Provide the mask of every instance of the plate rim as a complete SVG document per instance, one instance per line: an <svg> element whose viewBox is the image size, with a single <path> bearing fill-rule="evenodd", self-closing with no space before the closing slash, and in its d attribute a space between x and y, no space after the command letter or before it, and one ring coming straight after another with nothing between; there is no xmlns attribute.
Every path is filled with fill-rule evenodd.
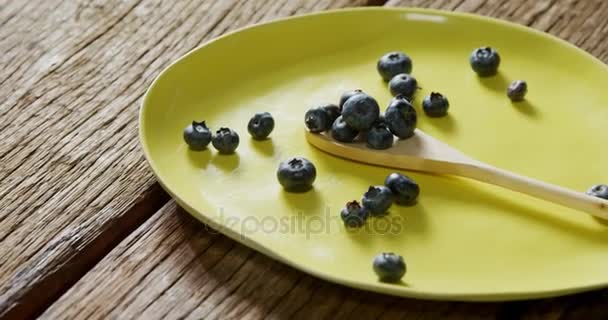
<svg viewBox="0 0 608 320"><path fill-rule="evenodd" d="M151 155L149 146L145 138L145 123L144 118L146 106L150 98L150 94L164 74L181 62L208 45L232 36L246 30L255 29L271 25L306 19L317 16L340 14L346 14L354 12L398 12L461 18L500 25L528 33L532 33L543 38L556 42L567 49L572 50L590 60L598 67L608 72L608 65L587 51L561 38L528 26L492 17L466 12L458 12L436 9L412 7L353 7L321 11L278 18L241 27L209 40L197 46L178 58L160 71L146 90L140 104L138 119L138 139L145 158L157 181L166 192L186 211L198 220L216 229L218 223L191 206L177 194L172 191L165 183L156 164ZM341 278L315 269L309 268L304 264L297 263L275 252L246 235L222 225L219 230L222 234L273 259L316 277L336 284L343 285L360 290L364 290L401 297L443 301L489 302L494 301L512 301L554 297L569 294L601 288L608 286L608 279L603 281L554 289L511 291L460 293L450 293L415 289L378 282L374 285L359 281L353 281L347 277ZM207 210L213 210L206 205Z"/></svg>

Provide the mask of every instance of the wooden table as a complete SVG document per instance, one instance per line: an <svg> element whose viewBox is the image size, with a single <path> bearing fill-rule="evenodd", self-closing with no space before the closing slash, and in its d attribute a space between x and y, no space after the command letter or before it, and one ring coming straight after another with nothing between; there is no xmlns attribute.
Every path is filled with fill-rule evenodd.
<svg viewBox="0 0 608 320"><path fill-rule="evenodd" d="M268 258L206 228L182 211L157 185L137 144L137 118L141 97L153 78L169 63L196 46L227 31L250 24L279 17L341 7L371 5L429 7L472 12L502 18L543 30L572 42L608 63L608 1L600 0L410 0L371 1L361 0L164 0L0 0L0 91L2 99L0 110L0 319L16 319L40 316L48 319L71 318L192 318L312 318L439 319L607 319L608 289L547 300L501 303L470 303L436 302L397 298L351 289L319 280Z"/></svg>

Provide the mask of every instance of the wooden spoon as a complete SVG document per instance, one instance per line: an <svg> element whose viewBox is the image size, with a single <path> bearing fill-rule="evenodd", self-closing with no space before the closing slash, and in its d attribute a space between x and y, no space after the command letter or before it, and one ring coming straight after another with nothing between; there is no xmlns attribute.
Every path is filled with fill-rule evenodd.
<svg viewBox="0 0 608 320"><path fill-rule="evenodd" d="M603 219L608 219L608 201L562 187L523 176L501 169L497 168L471 158L450 146L417 129L415 135L408 139L395 141L393 147L383 150L377 150L369 148L363 142L343 143L335 141L327 134L318 134L307 132L306 137L309 143L324 151L337 156L361 162L395 168L461 176L499 186L571 208L582 211Z"/></svg>

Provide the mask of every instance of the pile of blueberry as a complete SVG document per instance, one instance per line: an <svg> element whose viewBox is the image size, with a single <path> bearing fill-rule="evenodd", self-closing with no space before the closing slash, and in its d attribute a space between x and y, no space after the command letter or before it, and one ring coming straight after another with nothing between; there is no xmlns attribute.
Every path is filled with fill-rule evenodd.
<svg viewBox="0 0 608 320"><path fill-rule="evenodd" d="M240 140L239 136L236 131L226 127L222 127L213 134L204 121L200 122L194 121L183 130L183 138L191 150L196 151L200 151L205 150L210 142L217 151L221 154L232 154L238 147ZM261 140L266 139L270 134L274 128L274 120L270 113L266 112L261 112L254 115L250 120L248 124L248 130L250 134L254 139Z"/></svg>
<svg viewBox="0 0 608 320"><path fill-rule="evenodd" d="M326 131L331 131L331 137L337 141L346 143L352 142L359 136L361 140L365 140L368 147L374 149L386 149L392 147L395 136L400 139L406 139L413 136L417 125L417 114L412 104L412 100L418 87L417 80L410 74L412 69L412 61L406 54L399 52L391 52L381 57L377 64L377 69L382 78L388 82L388 87L394 97L389 103L384 113L380 112L379 104L373 97L359 89L344 92L340 97L338 105L330 104L312 108L307 111L304 118L306 126L310 132L319 133ZM433 92L423 100L422 108L429 117L441 117L447 114L449 103L446 97L438 93Z"/></svg>
<svg viewBox="0 0 608 320"><path fill-rule="evenodd" d="M390 103L385 113L381 115L379 106L375 98L358 89L343 93L338 106L332 104L320 106L310 109L305 113L304 120L306 126L310 132L317 133L331 130L332 139L342 142L352 142L359 136L366 140L368 147L375 149L387 149L393 145L393 135L403 139L411 137L414 133L417 121L416 112L410 102L402 95L396 96Z"/></svg>
<svg viewBox="0 0 608 320"><path fill-rule="evenodd" d="M388 210L394 202L400 205L411 205L415 203L420 191L418 184L410 178L400 173L390 173L385 180L384 185L372 186L364 193L360 202L355 200L347 202L345 207L341 211L340 215L346 227L353 228L362 227L370 216L379 217L384 216L388 214Z"/></svg>

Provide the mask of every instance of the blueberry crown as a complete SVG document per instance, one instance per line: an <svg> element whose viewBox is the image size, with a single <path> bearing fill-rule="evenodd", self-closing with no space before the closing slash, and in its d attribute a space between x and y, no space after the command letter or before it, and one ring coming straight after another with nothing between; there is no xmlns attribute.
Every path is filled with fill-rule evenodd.
<svg viewBox="0 0 608 320"><path fill-rule="evenodd" d="M476 52L476 56L480 57L481 58L486 58L492 55L492 54L494 50L490 47L481 47L483 48L479 48Z"/></svg>
<svg viewBox="0 0 608 320"><path fill-rule="evenodd" d="M200 128L208 129L207 125L206 125L205 121L198 122L196 121L192 121L192 125L195 129Z"/></svg>
<svg viewBox="0 0 608 320"><path fill-rule="evenodd" d="M388 58L391 60L397 60L400 56L400 54L396 52L394 53L392 53L388 55Z"/></svg>
<svg viewBox="0 0 608 320"><path fill-rule="evenodd" d="M220 128L216 131L217 136L218 135L226 135L231 133L231 129L224 127L222 127Z"/></svg>
<svg viewBox="0 0 608 320"><path fill-rule="evenodd" d="M383 258L387 260L391 260L401 262L403 262L403 257L394 253L390 252L386 253L382 253Z"/></svg>
<svg viewBox="0 0 608 320"><path fill-rule="evenodd" d="M374 197L379 194L380 190L379 188L372 186L370 186L367 192L365 192L364 196L369 197Z"/></svg>
<svg viewBox="0 0 608 320"><path fill-rule="evenodd" d="M356 209L360 209L361 207L358 201L354 200L353 201L347 202L346 207L349 210Z"/></svg>
<svg viewBox="0 0 608 320"><path fill-rule="evenodd" d="M435 92L432 92L430 95L430 97L431 101L435 101L438 100L443 99L443 95L439 93Z"/></svg>
<svg viewBox="0 0 608 320"><path fill-rule="evenodd" d="M296 158L292 158L292 159L288 161L288 164L293 167L301 167L303 165L303 161L300 159Z"/></svg>

